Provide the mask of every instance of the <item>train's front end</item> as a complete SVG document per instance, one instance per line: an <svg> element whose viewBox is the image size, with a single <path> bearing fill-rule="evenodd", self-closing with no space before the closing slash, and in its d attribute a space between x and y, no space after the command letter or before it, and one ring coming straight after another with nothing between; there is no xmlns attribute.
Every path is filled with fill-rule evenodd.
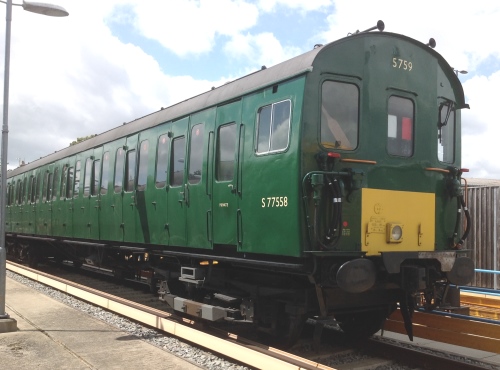
<svg viewBox="0 0 500 370"><path fill-rule="evenodd" d="M378 329L385 318L399 303L409 328L411 312L417 304L429 309L437 308L446 297L450 284L468 284L472 279L474 267L462 245L470 224L460 177L465 170L461 168L460 110L466 108L462 86L454 71L439 53L433 50L434 40L426 44L401 35L383 32L366 32L353 35L322 47L316 58L308 80L304 115L303 188L306 252L317 262L314 278L320 309L325 316L333 313L346 332L370 334Z"/></svg>

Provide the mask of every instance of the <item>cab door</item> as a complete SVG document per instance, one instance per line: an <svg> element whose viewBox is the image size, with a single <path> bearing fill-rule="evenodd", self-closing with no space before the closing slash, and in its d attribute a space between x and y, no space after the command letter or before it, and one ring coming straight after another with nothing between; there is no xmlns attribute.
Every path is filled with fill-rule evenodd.
<svg viewBox="0 0 500 370"><path fill-rule="evenodd" d="M169 245L182 246L186 246L186 210L189 199L189 193L186 193L186 177L185 173L186 165L186 156L187 130L189 122L189 117L171 123L171 129L169 134L171 138L169 171L168 182L167 208L168 220Z"/></svg>
<svg viewBox="0 0 500 370"><path fill-rule="evenodd" d="M239 208L239 193L238 168L239 138L242 130L241 121L241 101L237 101L217 108L215 132L215 164L213 167L213 242L216 244L235 245L239 245L238 230L238 223L241 218L241 214Z"/></svg>

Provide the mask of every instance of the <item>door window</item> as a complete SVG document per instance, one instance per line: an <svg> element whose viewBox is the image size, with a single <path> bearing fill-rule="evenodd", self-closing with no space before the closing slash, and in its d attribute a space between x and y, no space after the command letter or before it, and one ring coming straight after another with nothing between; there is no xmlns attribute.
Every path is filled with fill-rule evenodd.
<svg viewBox="0 0 500 370"><path fill-rule="evenodd" d="M94 196L98 194L99 194L99 189L100 169L101 162L99 159L94 161L93 165L92 178L92 186L91 195Z"/></svg>
<svg viewBox="0 0 500 370"><path fill-rule="evenodd" d="M109 152L105 152L103 158L102 173L100 190L100 194L103 195L107 194L108 189L109 173Z"/></svg>
<svg viewBox="0 0 500 370"><path fill-rule="evenodd" d="M187 181L191 184L196 184L200 182L202 177L203 148L204 124L198 124L193 126L191 131L190 144L189 167L188 172L189 176Z"/></svg>
<svg viewBox="0 0 500 370"><path fill-rule="evenodd" d="M83 194L85 197L89 196L91 188L92 170L92 159L88 158L85 165L84 190Z"/></svg>
<svg viewBox="0 0 500 370"><path fill-rule="evenodd" d="M125 177L126 178L125 189L126 192L130 192L134 190L135 179L136 161L136 152L135 150L131 150L127 152L127 162L125 170L126 170Z"/></svg>
<svg viewBox="0 0 500 370"><path fill-rule="evenodd" d="M147 184L148 167L149 147L149 141L144 139L141 143L139 158L138 178L137 181L137 191L145 191Z"/></svg>
<svg viewBox="0 0 500 370"><path fill-rule="evenodd" d="M167 171L168 159L168 135L164 134L159 137L158 142L156 164L156 171L155 184L156 188L163 188L166 184Z"/></svg>
<svg viewBox="0 0 500 370"><path fill-rule="evenodd" d="M115 193L119 193L122 191L123 185L123 180L124 158L124 151L122 148L118 148L116 156L115 169L114 191Z"/></svg>
<svg viewBox="0 0 500 370"><path fill-rule="evenodd" d="M229 181L233 179L234 173L234 166L236 146L236 123L232 123L220 127L218 132L217 149L216 174L216 179L219 181Z"/></svg>
<svg viewBox="0 0 500 370"><path fill-rule="evenodd" d="M170 169L170 186L179 186L183 184L184 180L184 166L185 158L184 160L185 150L185 137L178 137L173 140L172 145L172 149Z"/></svg>
<svg viewBox="0 0 500 370"><path fill-rule="evenodd" d="M80 180L81 165L81 161L77 161L76 164L75 169L74 186L73 197L76 198L77 198L79 194Z"/></svg>
<svg viewBox="0 0 500 370"><path fill-rule="evenodd" d="M59 169L57 166L54 171L52 189L52 201L56 201L57 197L57 190L59 186L60 177L59 176Z"/></svg>

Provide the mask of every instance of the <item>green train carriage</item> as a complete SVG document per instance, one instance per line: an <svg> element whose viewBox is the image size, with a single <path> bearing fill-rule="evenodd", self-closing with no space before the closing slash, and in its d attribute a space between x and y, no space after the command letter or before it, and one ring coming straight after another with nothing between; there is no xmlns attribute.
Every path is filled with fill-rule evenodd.
<svg viewBox="0 0 500 370"><path fill-rule="evenodd" d="M261 330L284 336L297 335L305 318L313 316L335 316L344 330L352 334L373 334L400 301L407 321L416 301L431 309L440 304L449 283L465 284L472 278L473 264L460 249L460 213L462 206L460 155L460 110L467 107L460 82L447 62L428 46L400 34L366 32L352 35L267 69L255 73L57 152L9 173L7 234L9 254L35 263L42 256L111 268L118 275L146 279L155 291L160 280L160 297L175 309L210 320L251 321Z"/></svg>

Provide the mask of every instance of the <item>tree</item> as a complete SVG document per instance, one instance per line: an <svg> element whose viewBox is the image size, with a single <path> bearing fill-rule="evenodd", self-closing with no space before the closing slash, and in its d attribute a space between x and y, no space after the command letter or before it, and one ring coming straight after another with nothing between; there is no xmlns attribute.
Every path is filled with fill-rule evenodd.
<svg viewBox="0 0 500 370"><path fill-rule="evenodd" d="M80 137L76 139L76 141L71 142L70 145L71 146L75 145L79 143L92 138L98 135L96 134L92 134L94 135L90 135L85 137Z"/></svg>

